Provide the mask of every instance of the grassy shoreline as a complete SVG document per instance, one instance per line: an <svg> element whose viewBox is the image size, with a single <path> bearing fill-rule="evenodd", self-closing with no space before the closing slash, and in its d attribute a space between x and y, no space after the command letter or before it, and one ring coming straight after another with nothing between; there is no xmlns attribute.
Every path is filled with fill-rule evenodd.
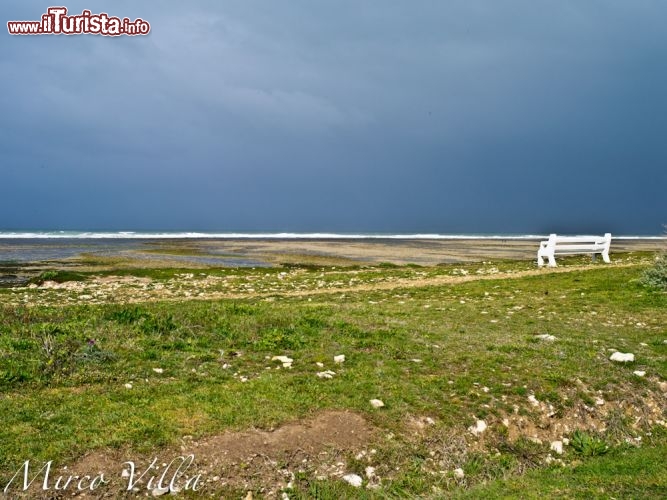
<svg viewBox="0 0 667 500"><path fill-rule="evenodd" d="M363 419L362 439L315 453L297 453L299 439L259 464L256 457L228 460L213 453L197 456L208 492L238 498L253 490L256 496L345 497L466 494L475 497L513 495L527 487L571 497L597 491L549 478L577 473L579 467L602 468L590 476L638 496L657 497L666 482L655 474L604 477L612 468L667 451L665 381L667 377L667 295L641 287L636 280L650 261L650 255L615 255L616 265L591 264L584 259L565 259L560 272L529 273L534 263L514 261L436 266L304 267L251 270L132 269L85 273L34 287L0 291L0 411L4 417L0 437L0 485L27 459L82 467L86 457L108 455L111 464L131 456L148 457L201 449L212 437L235 431L237 441L250 428L269 430L300 421L305 429L324 412L351 412ZM562 455L550 450L551 442L571 438L577 428L610 447L602 458L588 457L566 445ZM340 479L346 473L357 473L374 489L353 489ZM636 362L622 366L608 360L612 349L636 354ZM482 419L488 428L477 436L468 429ZM287 355L294 360L290 369L270 358ZM386 405L376 411L368 403L380 398ZM329 380L316 376L327 369L336 373ZM344 364L332 362L337 354L346 354ZM159 298L165 289L173 292L167 301Z"/></svg>

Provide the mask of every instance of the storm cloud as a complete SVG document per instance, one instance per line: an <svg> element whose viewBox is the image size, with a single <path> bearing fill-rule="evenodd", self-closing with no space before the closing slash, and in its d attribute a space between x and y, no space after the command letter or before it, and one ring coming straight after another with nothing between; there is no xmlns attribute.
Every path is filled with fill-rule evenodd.
<svg viewBox="0 0 667 500"><path fill-rule="evenodd" d="M87 9L151 22L151 34L137 37L0 35L0 229L407 232L482 233L606 232L656 235L667 220L667 3L659 1L322 1L205 1L189 3L171 1L76 1L65 3L72 14ZM43 2L2 0L1 20L38 20L50 5Z"/></svg>

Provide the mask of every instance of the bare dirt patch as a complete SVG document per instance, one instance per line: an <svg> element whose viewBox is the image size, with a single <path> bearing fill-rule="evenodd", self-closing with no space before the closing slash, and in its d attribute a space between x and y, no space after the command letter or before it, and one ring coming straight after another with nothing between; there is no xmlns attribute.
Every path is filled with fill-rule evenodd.
<svg viewBox="0 0 667 500"><path fill-rule="evenodd" d="M106 450L90 453L68 468L53 464L50 485L54 485L58 476L75 477L65 490L55 491L53 487L43 492L43 475L38 478L28 492L30 498L64 498L76 493L95 498L144 495L159 496L158 480L168 466L172 464L164 482L167 486L185 456L194 455L194 461L174 483L179 490L186 490L186 479L200 475L196 488L202 495L210 495L217 491L258 491L267 497L276 496L294 480L297 473L304 472L322 477L338 477L346 473L345 464L348 456L366 447L374 434L373 428L360 415L347 411L325 411L310 419L289 423L272 430L230 431L196 441L186 435L175 448L160 450L151 455L140 455L130 450ZM93 478L103 473L108 484L77 493L78 477L91 476L82 485L89 486ZM43 464L31 464L30 477L36 474ZM135 465L134 475L130 477L124 470L129 470L128 460ZM136 480L134 491L127 491L130 480ZM137 480L145 472L143 479Z"/></svg>

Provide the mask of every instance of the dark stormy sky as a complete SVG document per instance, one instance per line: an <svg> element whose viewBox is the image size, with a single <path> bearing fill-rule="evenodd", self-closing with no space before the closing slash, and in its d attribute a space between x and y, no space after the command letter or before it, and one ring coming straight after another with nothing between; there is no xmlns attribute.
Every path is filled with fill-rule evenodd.
<svg viewBox="0 0 667 500"><path fill-rule="evenodd" d="M495 233L606 232L629 234L659 234L667 220L667 1L420 0L416 1L347 0L67 1L71 13L88 10L150 21L153 30L147 37L53 36L9 36L4 25L7 20L38 20L51 3L25 0L2 0L0 47L0 229L282 231Z"/></svg>

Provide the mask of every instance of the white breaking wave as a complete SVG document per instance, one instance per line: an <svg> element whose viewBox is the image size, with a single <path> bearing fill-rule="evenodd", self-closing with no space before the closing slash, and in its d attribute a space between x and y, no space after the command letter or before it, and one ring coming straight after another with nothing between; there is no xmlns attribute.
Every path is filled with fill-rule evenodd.
<svg viewBox="0 0 667 500"><path fill-rule="evenodd" d="M0 231L0 239L386 239L419 240L494 239L528 240L549 238L547 235L526 234L522 235L510 234L447 234L431 233L397 234L357 233L352 234L342 233L294 233L290 232L274 233L176 232L139 232L127 231L105 232L49 231ZM660 236L623 235L625 236L613 236L613 239L647 239L656 240L667 239L667 237Z"/></svg>

